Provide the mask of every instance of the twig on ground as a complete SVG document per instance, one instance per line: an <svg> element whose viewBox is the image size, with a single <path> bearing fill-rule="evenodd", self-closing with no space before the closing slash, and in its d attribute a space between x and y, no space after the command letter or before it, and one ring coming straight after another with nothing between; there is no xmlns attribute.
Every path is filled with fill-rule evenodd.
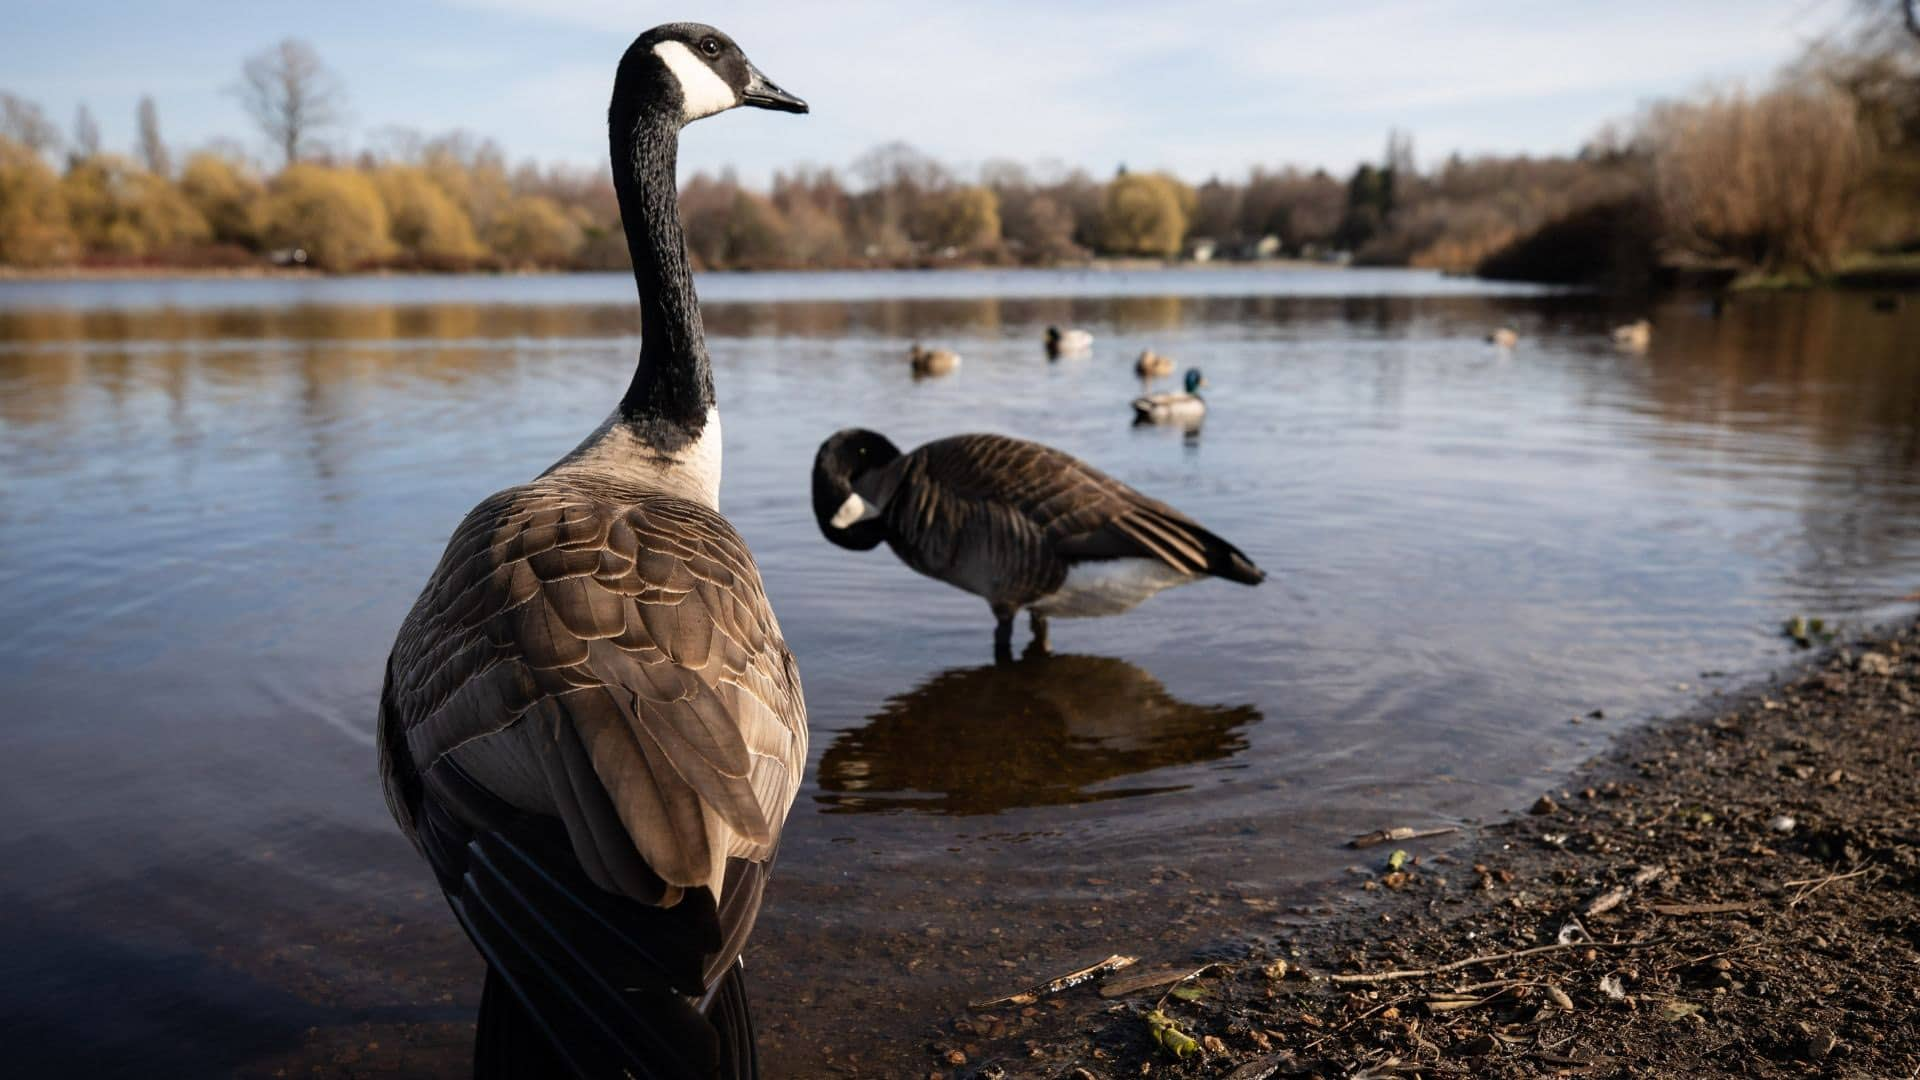
<svg viewBox="0 0 1920 1080"><path fill-rule="evenodd" d="M1331 983L1342 984L1389 982L1428 977L1459 970L1468 967L1523 958L1531 956L1580 948L1634 948L1657 944L1656 940L1611 943L1584 940L1576 942L1546 945L1503 953L1472 957L1429 968L1407 969L1375 973L1340 974L1325 976Z"/></svg>
<svg viewBox="0 0 1920 1080"><path fill-rule="evenodd" d="M1784 887L1804 887L1789 900L1787 906L1793 908L1827 885L1839 881L1855 878L1870 873L1876 867L1867 867L1849 873L1829 875L1822 878L1786 882Z"/></svg>
<svg viewBox="0 0 1920 1080"><path fill-rule="evenodd" d="M1444 827L1429 829L1416 829L1409 827L1396 827L1374 831L1351 839L1346 843L1349 848L1361 849L1392 841L1420 839L1455 833L1459 831L1457 827Z"/></svg>
<svg viewBox="0 0 1920 1080"><path fill-rule="evenodd" d="M970 1003L969 1008L982 1009L1005 1004L1029 1004L1040 997L1050 995L1084 983L1104 973L1124 968L1138 962L1136 957L1115 954L1097 963L1015 993L992 999Z"/></svg>

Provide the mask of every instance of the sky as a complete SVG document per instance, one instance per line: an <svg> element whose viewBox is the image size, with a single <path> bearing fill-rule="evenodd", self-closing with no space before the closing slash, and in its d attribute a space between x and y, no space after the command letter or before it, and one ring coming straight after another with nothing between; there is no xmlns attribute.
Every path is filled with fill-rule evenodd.
<svg viewBox="0 0 1920 1080"><path fill-rule="evenodd" d="M654 23L692 18L726 29L769 76L813 104L806 118L747 110L695 126L682 140L682 173L733 165L752 184L796 163L845 167L871 146L900 139L966 173L995 158L1053 167L1165 169L1193 181L1293 163L1341 172L1380 156L1391 127L1410 132L1423 167L1452 153L1571 153L1608 122L1628 119L1647 102L1712 86L1760 84L1812 40L1842 27L1849 0L1336 0L1202 0L1198 2L987 0L960 5L841 0L664 5L610 0L174 0L168 3L11 0L0 48L0 88L36 101L66 130L82 101L96 114L107 149L131 150L139 95L154 95L168 143L187 149L217 137L239 138L262 159L270 155L228 90L245 56L290 35L310 41L347 86L349 121L333 140L351 151L370 144L382 128L463 129L498 140L512 159L601 167L606 159L605 110L614 67L632 37Z"/></svg>

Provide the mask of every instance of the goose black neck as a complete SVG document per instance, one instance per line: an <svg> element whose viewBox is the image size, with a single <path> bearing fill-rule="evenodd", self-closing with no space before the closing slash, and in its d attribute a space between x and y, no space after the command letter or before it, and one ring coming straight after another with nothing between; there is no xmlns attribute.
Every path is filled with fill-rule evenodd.
<svg viewBox="0 0 1920 1080"><path fill-rule="evenodd" d="M639 295L642 317L642 344L634 376L620 404L620 415L648 443L663 451L675 451L699 435L714 401L710 364L678 209L676 171L679 119L660 109L622 104L660 99L636 87L617 86L609 124L615 188Z"/></svg>

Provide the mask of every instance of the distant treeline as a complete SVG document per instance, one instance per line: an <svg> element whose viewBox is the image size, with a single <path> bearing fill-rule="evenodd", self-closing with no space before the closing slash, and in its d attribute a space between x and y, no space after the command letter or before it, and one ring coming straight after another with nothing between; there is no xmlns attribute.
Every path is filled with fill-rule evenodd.
<svg viewBox="0 0 1920 1080"><path fill-rule="evenodd" d="M1828 274L1858 255L1920 252L1920 41L1888 26L1842 45L1816 45L1763 93L1721 92L1650 106L1626 129L1603 132L1575 157L1458 157L1421 173L1409 138L1391 134L1383 159L1340 179L1322 170L1255 169L1243 180L1212 179L1195 188L1169 175L1121 170L1108 178L994 161L967 177L901 143L875 148L846 170L803 169L777 174L767 191L742 186L731 173L686 178L681 205L692 257L707 270L1061 263L1097 257L1330 258L1552 281L1641 284L1661 265L1696 264L1771 274ZM237 92L284 158L270 174L230 144L172 159L151 98L140 102L137 156L107 154L84 107L66 139L32 102L0 93L0 266L249 266L268 260L329 270L404 269L619 268L627 260L617 207L606 171L511 165L495 143L459 133L433 138L389 131L358 155L330 152L320 138L340 93L311 49L290 41L248 60ZM301 115L270 95L304 78Z"/></svg>

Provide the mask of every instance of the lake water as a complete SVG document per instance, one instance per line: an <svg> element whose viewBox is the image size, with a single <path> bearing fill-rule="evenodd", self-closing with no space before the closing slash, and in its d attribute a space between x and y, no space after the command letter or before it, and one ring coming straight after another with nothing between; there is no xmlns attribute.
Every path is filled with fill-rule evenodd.
<svg viewBox="0 0 1920 1080"><path fill-rule="evenodd" d="M1164 959L1247 940L1353 893L1342 839L1380 826L1465 824L1520 807L1620 727L1785 663L1780 621L1798 612L1861 626L1905 613L1920 578L1920 302L1882 314L1862 295L1817 292L1738 300L1717 318L1697 300L1661 302L1648 353L1615 351L1605 328L1643 313L1616 302L1392 271L724 275L701 279L725 429L724 510L753 548L806 683L814 748L749 964L764 1048L774 1075L925 1075L935 1029L964 1006L1120 950ZM464 1068L481 968L382 804L374 776L375 699L393 632L462 513L486 493L533 476L602 418L623 387L639 340L629 278L587 277L0 283L0 815L0 1033L13 1075L452 1075ZM884 550L857 555L822 541L808 510L808 465L822 437L852 423L883 430L903 446L966 430L1041 438L1184 510L1240 546L1271 574L1258 590L1213 581L1164 594L1124 618L1055 623L1055 659L994 670L984 603L909 572ZM1129 426L1133 355L1149 344L1207 372L1212 413L1199 436ZM1047 323L1083 325L1100 339L1092 357L1048 364L1038 344ZM955 377L914 383L904 356L915 339L962 353ZM1481 340L1503 322L1523 336L1510 353Z"/></svg>

